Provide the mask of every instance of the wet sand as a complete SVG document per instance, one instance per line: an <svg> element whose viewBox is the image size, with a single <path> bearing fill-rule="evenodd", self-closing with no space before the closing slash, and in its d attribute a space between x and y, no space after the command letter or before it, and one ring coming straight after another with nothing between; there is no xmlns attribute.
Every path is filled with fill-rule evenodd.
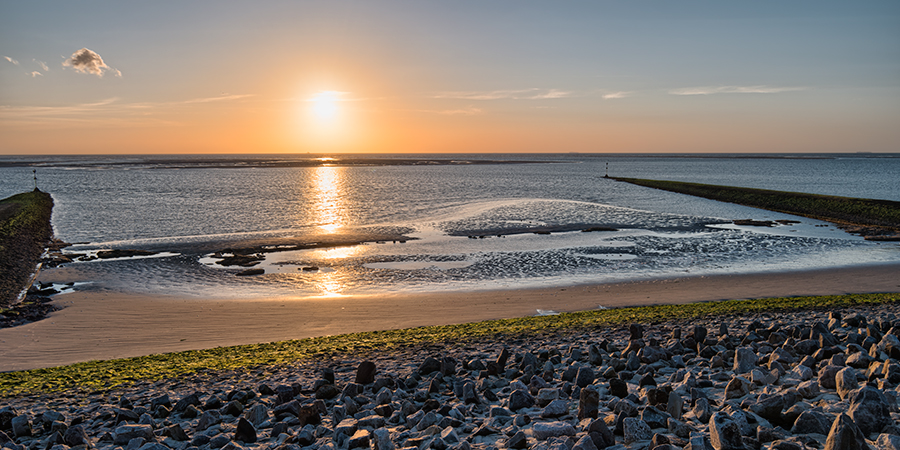
<svg viewBox="0 0 900 450"><path fill-rule="evenodd" d="M231 345L249 344L355 332L459 323L534 315L538 309L565 312L595 309L599 307L617 307L765 297L883 292L900 292L900 264L782 273L686 277L611 284L582 285L559 288L445 293L303 298L212 300L96 292L78 292L58 295L54 304L64 307L41 322L0 330L0 371L20 370L56 366L97 359L107 359Z"/></svg>

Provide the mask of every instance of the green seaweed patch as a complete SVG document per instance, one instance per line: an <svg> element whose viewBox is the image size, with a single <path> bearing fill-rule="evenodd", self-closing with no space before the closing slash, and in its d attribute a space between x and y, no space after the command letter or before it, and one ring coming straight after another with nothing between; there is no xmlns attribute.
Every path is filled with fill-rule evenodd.
<svg viewBox="0 0 900 450"><path fill-rule="evenodd" d="M424 345L446 343L473 343L478 341L535 336L546 333L573 332L600 327L633 323L657 323L661 321L804 309L830 309L900 302L900 293L879 293L824 296L788 297L708 302L679 305L662 305L573 312L550 316L535 316L451 325L357 333L269 343L215 348L101 361L93 361L58 367L5 373L0 373L0 396L59 391L67 389L104 390L141 381L149 382L208 371L250 370L264 366L287 364L323 356L354 355L377 351L381 352Z"/></svg>

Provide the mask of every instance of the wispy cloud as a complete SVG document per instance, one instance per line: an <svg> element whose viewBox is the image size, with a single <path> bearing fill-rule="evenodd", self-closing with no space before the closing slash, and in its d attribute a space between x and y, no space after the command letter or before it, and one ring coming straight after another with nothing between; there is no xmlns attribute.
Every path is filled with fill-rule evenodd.
<svg viewBox="0 0 900 450"><path fill-rule="evenodd" d="M752 86L715 86L697 87L677 89L668 92L673 95L701 95L724 94L769 94L794 91L798 91L808 89L805 87L782 87L762 85L754 85Z"/></svg>
<svg viewBox="0 0 900 450"><path fill-rule="evenodd" d="M547 89L529 88L531 89L511 90L477 91L465 91L443 92L433 95L432 98L451 99L478 100L500 100L504 99L521 100L530 100L553 99L563 98L572 96L572 92L564 91L556 89Z"/></svg>
<svg viewBox="0 0 900 450"><path fill-rule="evenodd" d="M180 102L176 102L173 104L183 104L206 103L215 102L236 100L251 97L253 97L253 94L222 94L222 95L213 97L199 98L184 101Z"/></svg>
<svg viewBox="0 0 900 450"><path fill-rule="evenodd" d="M37 71L33 71L29 74L34 78L38 76L43 76L43 74L41 72Z"/></svg>
<svg viewBox="0 0 900 450"><path fill-rule="evenodd" d="M16 60L12 58L7 56L3 56L7 61L13 64L18 66L19 64L20 63Z"/></svg>
<svg viewBox="0 0 900 450"><path fill-rule="evenodd" d="M616 92L612 92L601 95L603 99L619 99L624 98L629 96L634 92L626 91L620 91Z"/></svg>
<svg viewBox="0 0 900 450"><path fill-rule="evenodd" d="M444 115L470 115L468 116L476 115L480 115L485 114L483 110L479 108L470 107L468 108L436 111L436 113Z"/></svg>
<svg viewBox="0 0 900 450"><path fill-rule="evenodd" d="M164 112L205 103L235 101L254 96L250 94L224 94L217 96L179 101L163 102L126 103L117 98L111 98L96 102L57 106L0 106L0 120L9 124L28 125L87 125L116 124L134 126L161 125L179 125L175 122L161 118Z"/></svg>
<svg viewBox="0 0 900 450"><path fill-rule="evenodd" d="M72 67L77 71L83 73L88 73L102 77L106 71L112 71L118 77L122 76L121 71L110 67L105 63L99 54L86 48L82 48L74 53L70 57L61 64L66 67Z"/></svg>
<svg viewBox="0 0 900 450"><path fill-rule="evenodd" d="M32 61L39 65L44 72L50 71L48 66L45 62L34 59Z"/></svg>

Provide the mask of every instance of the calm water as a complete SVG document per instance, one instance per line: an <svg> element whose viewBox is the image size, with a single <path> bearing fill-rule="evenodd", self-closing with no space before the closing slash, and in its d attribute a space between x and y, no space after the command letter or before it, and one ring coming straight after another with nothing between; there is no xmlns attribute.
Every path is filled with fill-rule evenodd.
<svg viewBox="0 0 900 450"><path fill-rule="evenodd" d="M53 224L58 237L77 244L70 251L87 252L110 248L144 248L167 251L154 258L82 262L44 273L44 277L83 281L82 289L106 289L203 297L295 296L565 285L681 275L795 270L900 261L900 244L867 242L816 221L649 189L602 179L608 162L610 175L686 181L900 201L900 156L830 155L826 158L723 158L562 155L398 155L392 158L456 160L453 164L381 165L335 165L302 167L301 157L178 157L174 159L75 157L44 158L37 167L39 188L52 194L56 203ZM413 239L325 249L270 253L259 266L267 270L264 276L240 277L216 264L205 249L225 247L239 241L296 237L312 242L372 232L405 234ZM0 197L32 188L32 166L14 165L33 158L0 158ZM770 228L736 227L726 222L742 219L800 219L800 224ZM569 232L506 234L540 227ZM583 233L578 230L594 226L615 227L618 231ZM473 164L485 160L513 160L526 164ZM300 271L310 265L320 270Z"/></svg>

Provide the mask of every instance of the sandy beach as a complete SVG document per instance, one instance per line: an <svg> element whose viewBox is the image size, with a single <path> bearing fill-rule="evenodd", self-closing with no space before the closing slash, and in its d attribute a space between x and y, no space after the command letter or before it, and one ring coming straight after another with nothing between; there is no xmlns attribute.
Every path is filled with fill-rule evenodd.
<svg viewBox="0 0 900 450"><path fill-rule="evenodd" d="M565 312L611 307L680 303L764 297L882 292L900 292L900 264L798 272L675 278L611 284L581 285L562 288L400 295L224 300L144 296L131 294L80 292L58 295L54 303L63 308L40 322L0 330L0 371L21 370L56 366L91 360L117 358L186 350L276 341L355 332L458 323L534 315L538 309Z"/></svg>

